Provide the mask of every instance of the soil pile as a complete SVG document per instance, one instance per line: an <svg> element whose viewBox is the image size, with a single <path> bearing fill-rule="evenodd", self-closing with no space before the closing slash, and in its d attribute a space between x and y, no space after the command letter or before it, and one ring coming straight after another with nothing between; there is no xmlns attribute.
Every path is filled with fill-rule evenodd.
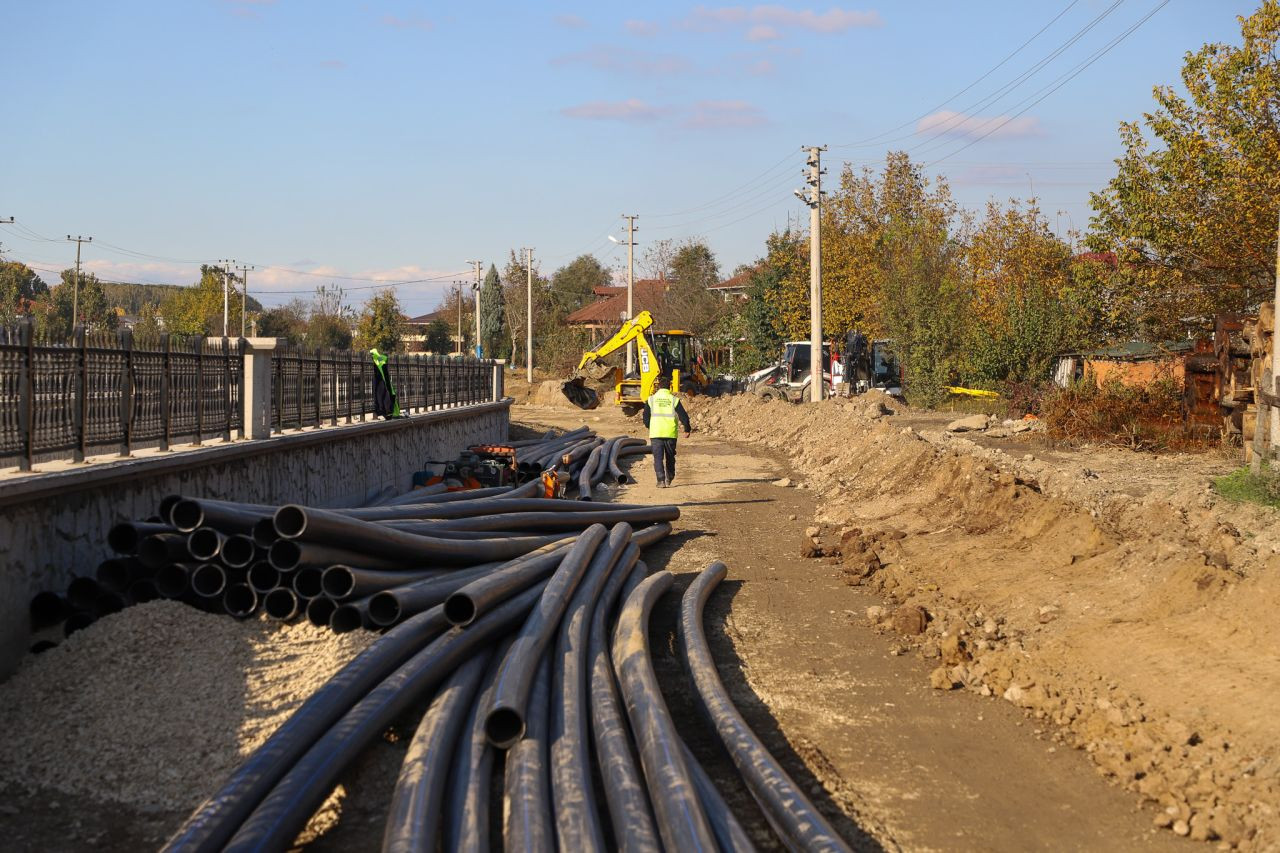
<svg viewBox="0 0 1280 853"><path fill-rule="evenodd" d="M1072 461L1018 460L1009 452L946 436L942 417L932 429L887 400L866 397L802 407L745 396L687 403L696 427L728 438L759 442L784 451L800 471L798 486L816 491L823 507L806 553L841 565L850 583L867 584L884 595L887 604L866 617L936 664L930 683L940 689L965 688L1021 707L1065 743L1088 752L1102 773L1164 807L1157 822L1180 834L1244 849L1271 849L1280 844L1280 723L1270 711L1280 674L1280 627L1273 615L1280 593L1280 558L1276 554L1276 520L1214 501L1204 481L1165 472L1161 460L1130 453L1105 480L1085 466L1087 453ZM1170 488L1147 488L1148 481L1172 484Z"/></svg>
<svg viewBox="0 0 1280 853"><path fill-rule="evenodd" d="M238 622L172 601L154 601L107 616L48 651L28 659L26 666L0 687L0 728L6 735L0 748L0 779L22 787L44 788L147 809L186 810L198 804L311 694L374 639L373 633L357 632L340 635L303 623L288 625L257 620Z"/></svg>

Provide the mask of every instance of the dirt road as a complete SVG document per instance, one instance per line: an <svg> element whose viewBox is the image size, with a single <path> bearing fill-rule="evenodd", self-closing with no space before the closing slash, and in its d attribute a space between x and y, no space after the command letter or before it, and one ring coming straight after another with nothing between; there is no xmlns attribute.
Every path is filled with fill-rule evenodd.
<svg viewBox="0 0 1280 853"><path fill-rule="evenodd" d="M1140 809L1134 796L1108 785L1080 753L1057 744L1011 703L928 688L929 662L907 653L899 639L873 630L864 613L883 599L851 586L838 566L800 556L807 526L817 510L812 492L774 483L796 475L783 460L759 447L738 445L699 434L681 442L676 488L658 491L647 457L632 464L639 483L615 489L612 499L639 502L677 502L683 511L674 537L650 550L652 566L677 573L676 590L660 605L653 627L658 661L670 704L718 781L733 781L734 774L690 704L674 631L677 597L694 573L716 558L727 563L730 573L708 607L708 630L724 678L751 723L844 832L863 849L944 850L1155 850L1188 848L1190 843L1151 828L1154 811ZM583 412L519 407L512 418L530 426L574 427L583 421ZM639 432L637 424L607 410L589 417L590 426L605 435ZM730 801L742 812L753 814L749 797L736 787Z"/></svg>

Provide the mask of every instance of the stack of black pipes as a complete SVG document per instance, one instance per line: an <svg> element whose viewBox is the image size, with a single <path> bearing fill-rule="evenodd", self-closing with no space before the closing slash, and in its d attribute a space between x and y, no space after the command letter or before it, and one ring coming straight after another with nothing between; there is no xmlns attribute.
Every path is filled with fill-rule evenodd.
<svg viewBox="0 0 1280 853"><path fill-rule="evenodd" d="M426 584L441 571L428 560L407 565L392 541L353 554L331 524L310 522L310 529L278 530L274 520L279 507L175 496L163 499L156 515L142 521L117 523L108 533L107 544L115 554L98 565L96 576L76 576L64 592L42 591L29 604L33 630L61 624L65 636L129 605L160 598L179 599L200 608L244 618L260 612L272 619L287 621L303 617L341 633L359 628L387 628L427 606L456 582L448 577ZM291 507L287 520L306 527L308 517L327 518L337 515L390 528L388 535L403 546L408 535L447 540L436 544L437 549L464 553L473 570L482 571L494 561L485 554L516 555L568 537L595 521L584 515L577 524L526 515L562 510L563 502L539 503L544 469L573 477L583 499L590 500L594 485L627 482L618 459L651 450L644 440L631 438L600 439L584 427L568 433L515 443L523 482L520 486L449 492L438 485L394 497L381 494L366 507L326 510ZM465 516L489 516L486 522L461 521ZM373 527L359 526L367 538L375 536ZM53 643L41 640L32 650L41 651Z"/></svg>

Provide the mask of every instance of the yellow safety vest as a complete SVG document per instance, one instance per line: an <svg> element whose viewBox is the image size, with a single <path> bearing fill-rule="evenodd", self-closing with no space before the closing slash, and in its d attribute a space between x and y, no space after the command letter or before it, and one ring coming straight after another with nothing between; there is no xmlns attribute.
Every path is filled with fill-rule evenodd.
<svg viewBox="0 0 1280 853"><path fill-rule="evenodd" d="M666 389L659 389L649 398L648 403L650 410L650 438L676 438L678 430L676 410L679 400L672 392Z"/></svg>

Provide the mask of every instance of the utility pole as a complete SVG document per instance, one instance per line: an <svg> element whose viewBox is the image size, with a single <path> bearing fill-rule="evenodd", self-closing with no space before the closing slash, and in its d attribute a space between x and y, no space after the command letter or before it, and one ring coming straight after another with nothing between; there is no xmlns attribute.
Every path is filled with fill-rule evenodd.
<svg viewBox="0 0 1280 853"><path fill-rule="evenodd" d="M811 365L810 400L817 403L824 398L824 389L822 364L823 358L821 260L821 176L823 172L820 161L821 152L826 150L826 146L808 146L806 184L806 190L796 190L795 194L810 207L810 264L811 270L810 293L811 306L810 355Z"/></svg>
<svg viewBox="0 0 1280 853"><path fill-rule="evenodd" d="M458 317L456 342L457 346L456 351L459 356L463 353L464 336L463 335L463 311L462 282L456 279L455 283L457 287L457 311Z"/></svg>
<svg viewBox="0 0 1280 853"><path fill-rule="evenodd" d="M12 224L16 221L14 217L11 216L7 218L0 218L0 224ZM3 251L3 246L4 245L0 244L0 253L4 252Z"/></svg>
<svg viewBox="0 0 1280 853"><path fill-rule="evenodd" d="M81 247L84 242L92 242L93 237L84 237L77 235L75 238L68 234L66 238L69 241L73 241L77 243L76 266L73 288L73 304L72 325L73 331L77 324L78 318L78 292L81 269Z"/></svg>
<svg viewBox="0 0 1280 853"><path fill-rule="evenodd" d="M218 261L219 267L217 267L222 276L224 301L223 324L222 338L226 338L229 334L229 284L228 277L233 275L230 271L237 262L233 259L222 259Z"/></svg>
<svg viewBox="0 0 1280 853"><path fill-rule="evenodd" d="M627 321L634 319L634 248L636 244L634 233L636 229L635 224L638 215L631 215L623 214L622 216L628 220L628 235L627 240L628 262L627 285ZM626 375L630 376L634 371L635 361L634 341L627 343L626 356Z"/></svg>
<svg viewBox="0 0 1280 853"><path fill-rule="evenodd" d="M466 263L474 265L474 281L472 288L474 294L475 314L475 354L477 358L481 358L483 353L481 338L480 295L480 271L483 261L469 259Z"/></svg>
<svg viewBox="0 0 1280 853"><path fill-rule="evenodd" d="M533 314L532 285L533 281L532 270L532 257L533 247L525 247L526 259L527 282L526 319L526 366L527 382L531 384L533 379Z"/></svg>
<svg viewBox="0 0 1280 853"><path fill-rule="evenodd" d="M242 297L242 311L241 338L245 337L247 309L247 273L257 268L253 265L242 265L237 268L241 271Z"/></svg>

